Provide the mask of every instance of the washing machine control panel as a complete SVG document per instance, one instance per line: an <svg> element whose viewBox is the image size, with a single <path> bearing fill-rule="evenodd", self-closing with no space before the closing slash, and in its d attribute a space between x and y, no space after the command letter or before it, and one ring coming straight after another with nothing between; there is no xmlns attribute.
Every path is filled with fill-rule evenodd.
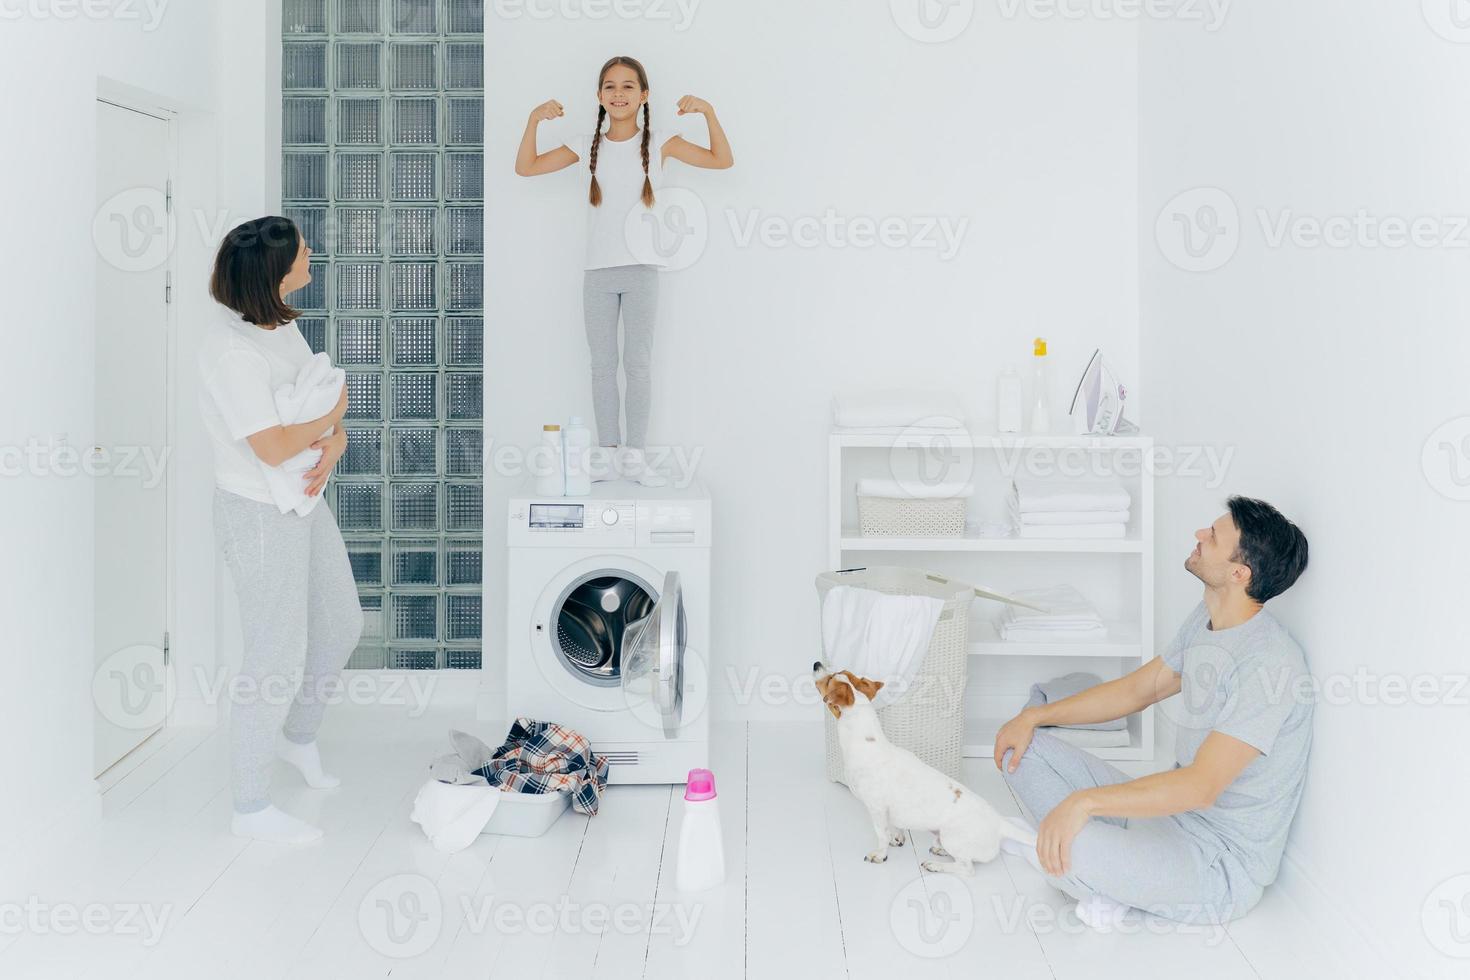
<svg viewBox="0 0 1470 980"><path fill-rule="evenodd" d="M626 496L614 490L606 496L538 498L529 494L509 500L507 546L512 547L630 548L654 547L703 548L710 547L710 501L699 486L688 490L653 489L633 487Z"/></svg>
<svg viewBox="0 0 1470 980"><path fill-rule="evenodd" d="M531 501L514 501L510 509L509 543L537 543L558 546L616 546L633 544L636 530L636 504L632 501Z"/></svg>

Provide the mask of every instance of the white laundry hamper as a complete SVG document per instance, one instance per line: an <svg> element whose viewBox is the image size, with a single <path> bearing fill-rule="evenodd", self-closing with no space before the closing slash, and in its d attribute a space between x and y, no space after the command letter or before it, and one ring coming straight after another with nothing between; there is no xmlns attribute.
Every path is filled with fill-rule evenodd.
<svg viewBox="0 0 1470 980"><path fill-rule="evenodd" d="M822 573L816 580L820 603L824 602L828 591L839 584L894 595L924 595L945 601L927 650L907 692L895 702L876 710L883 730L889 740L950 777L959 779L963 744L963 697L967 676L969 604L978 595L974 586L937 574L914 568L891 566L874 566ZM836 731L836 722L830 712L824 710L826 767L829 780L845 783L842 754ZM841 663L827 663L832 670L844 669Z"/></svg>

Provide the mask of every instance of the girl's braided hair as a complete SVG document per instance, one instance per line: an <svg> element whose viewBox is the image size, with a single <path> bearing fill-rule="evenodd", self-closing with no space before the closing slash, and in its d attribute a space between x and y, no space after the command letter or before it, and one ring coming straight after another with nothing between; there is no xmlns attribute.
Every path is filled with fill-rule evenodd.
<svg viewBox="0 0 1470 980"><path fill-rule="evenodd" d="M647 74L640 62L628 56L616 56L605 63L599 75L599 103L597 124L589 151L589 169L591 173L589 192L589 202L593 207L601 206L602 194L596 175L597 161L603 126L607 111L600 101L600 91L609 69L621 65L633 68L638 78L641 90L646 93L649 89ZM651 208L654 203L654 193L649 175L650 155L650 109L646 100L643 105L643 121L640 151L642 164L645 177L641 198L645 206Z"/></svg>

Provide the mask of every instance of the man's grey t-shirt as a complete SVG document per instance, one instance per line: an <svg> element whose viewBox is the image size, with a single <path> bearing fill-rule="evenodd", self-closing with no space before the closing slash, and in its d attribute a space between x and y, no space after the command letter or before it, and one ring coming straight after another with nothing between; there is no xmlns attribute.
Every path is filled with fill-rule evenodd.
<svg viewBox="0 0 1470 980"><path fill-rule="evenodd" d="M1162 656L1167 665L1182 676L1182 692L1160 706L1176 725L1176 765L1189 766L1208 735L1215 730L1251 745L1261 752L1219 796L1213 806L1184 815L1186 824L1197 821L1216 836L1244 867L1253 881L1264 887L1275 880L1289 827L1303 792L1312 737L1313 690L1304 653L1272 613L1262 610L1241 625L1225 630L1210 630L1207 609L1202 601L1187 619Z"/></svg>

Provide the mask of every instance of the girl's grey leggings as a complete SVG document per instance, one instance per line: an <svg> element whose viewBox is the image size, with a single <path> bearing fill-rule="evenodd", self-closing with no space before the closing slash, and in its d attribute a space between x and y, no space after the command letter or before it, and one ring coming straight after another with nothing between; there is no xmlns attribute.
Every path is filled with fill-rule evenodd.
<svg viewBox="0 0 1470 980"><path fill-rule="evenodd" d="M650 365L658 296L658 269L647 264L587 270L584 276L584 319L591 360L591 380L599 443L604 446L644 447L650 410ZM619 364L618 323L620 312L624 328L622 360L627 384L626 402L627 438L620 438L620 403L617 373Z"/></svg>
<svg viewBox="0 0 1470 980"><path fill-rule="evenodd" d="M239 679L231 691L232 796L236 813L254 812L266 808L277 731L298 744L313 742L328 700L339 695L340 672L360 639L363 617L346 549L334 517L324 500L305 517L216 488L214 502L216 537L237 594L245 645Z"/></svg>

